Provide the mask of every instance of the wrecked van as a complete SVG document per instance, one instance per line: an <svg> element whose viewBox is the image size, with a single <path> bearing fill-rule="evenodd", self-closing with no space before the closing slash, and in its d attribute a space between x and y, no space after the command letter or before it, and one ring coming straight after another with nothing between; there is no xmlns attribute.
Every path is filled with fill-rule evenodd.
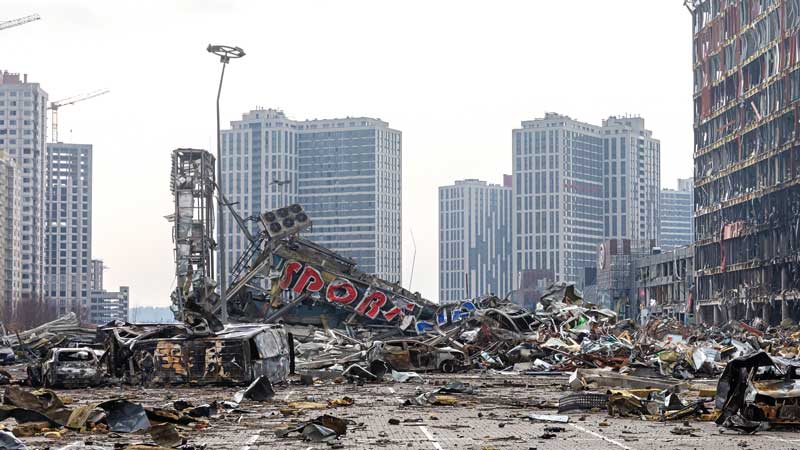
<svg viewBox="0 0 800 450"><path fill-rule="evenodd" d="M130 382L165 384L175 384L192 383L200 385L214 384L233 385L246 385L261 376L266 376L272 384L284 382L289 372L290 350L286 332L281 325L243 324L226 325L223 330L213 335L195 336L182 325L126 325L106 328L107 361L109 373Z"/></svg>

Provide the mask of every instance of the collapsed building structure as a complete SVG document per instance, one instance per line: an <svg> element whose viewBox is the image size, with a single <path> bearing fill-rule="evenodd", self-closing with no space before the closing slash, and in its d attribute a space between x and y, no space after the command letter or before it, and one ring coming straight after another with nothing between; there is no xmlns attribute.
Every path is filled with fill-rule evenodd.
<svg viewBox="0 0 800 450"><path fill-rule="evenodd" d="M702 321L720 323L732 318L752 318L759 315L769 323L796 318L800 288L800 190L798 123L800 114L800 0L694 0L691 4L693 19L695 218L695 264L697 272L697 297Z"/></svg>

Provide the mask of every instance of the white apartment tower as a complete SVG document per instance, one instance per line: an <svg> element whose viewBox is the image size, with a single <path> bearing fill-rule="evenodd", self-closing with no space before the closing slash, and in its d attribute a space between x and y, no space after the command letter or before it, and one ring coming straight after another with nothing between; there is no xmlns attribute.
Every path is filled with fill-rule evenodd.
<svg viewBox="0 0 800 450"><path fill-rule="evenodd" d="M512 130L513 173L513 273L517 274L523 270L553 270L556 280L581 282L585 267L595 267L596 248L603 238L603 144L600 127L574 120L566 116L548 112L543 118L522 122L522 128Z"/></svg>
<svg viewBox="0 0 800 450"><path fill-rule="evenodd" d="M73 311L81 317L87 317L91 295L92 189L92 146L87 144L48 143L47 147L46 244L46 255L47 295L50 301L55 301L59 315Z"/></svg>
<svg viewBox="0 0 800 450"><path fill-rule="evenodd" d="M21 301L31 301L40 306L44 296L44 237L45 217L46 117L48 96L38 83L28 82L27 77L3 71L0 74L0 151L14 159L21 178L20 212L21 242L20 295Z"/></svg>
<svg viewBox="0 0 800 450"><path fill-rule="evenodd" d="M314 224L308 237L316 242L355 260L360 269L392 281L401 281L401 133L380 120L365 117L298 121L290 119L281 111L270 109L259 109L245 113L240 121L231 122L231 128L222 132L221 160L223 176L223 192L243 218L298 202L303 205ZM246 250L248 243L229 214L225 214L228 267L232 270L238 257Z"/></svg>
<svg viewBox="0 0 800 450"><path fill-rule="evenodd" d="M660 141L652 137L652 131L646 129L644 119L640 117L616 117L612 116L602 122L601 134L603 143L603 151L604 231L605 239L657 240L659 234L660 172Z"/></svg>
<svg viewBox="0 0 800 450"><path fill-rule="evenodd" d="M21 176L16 167L15 159L0 150L0 320L8 323L14 320L13 312L18 308L21 292L21 231L20 220L22 196L22 181Z"/></svg>
<svg viewBox="0 0 800 450"><path fill-rule="evenodd" d="M497 185L474 179L457 181L452 185L439 187L439 302L444 303L493 294L503 297L512 290L511 200L512 192L510 176L507 183Z"/></svg>
<svg viewBox="0 0 800 450"><path fill-rule="evenodd" d="M552 270L557 281L575 282L582 287L586 268L596 268L596 247L605 239L657 240L659 235L660 143L645 126L644 119L637 117L611 117L598 126L577 121L557 113L547 113L544 118L522 122L522 128L513 130L513 227L514 275L524 270Z"/></svg>

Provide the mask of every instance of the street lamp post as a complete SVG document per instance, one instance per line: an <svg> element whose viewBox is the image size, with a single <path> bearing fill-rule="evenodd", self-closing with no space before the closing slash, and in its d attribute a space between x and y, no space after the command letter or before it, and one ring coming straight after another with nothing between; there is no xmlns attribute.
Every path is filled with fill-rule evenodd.
<svg viewBox="0 0 800 450"><path fill-rule="evenodd" d="M208 44L207 51L220 57L222 68L216 101L217 149L217 189L221 191L223 185L222 170L221 138L220 121L220 99L223 80L226 66L231 60L243 57L245 53L242 48L222 45L214 45ZM227 323L228 317L226 291L227 273L225 253L224 223L223 219L224 215L224 206L221 201L222 195L218 196L218 222L217 227L220 276L220 300L222 305L221 320L223 323Z"/></svg>

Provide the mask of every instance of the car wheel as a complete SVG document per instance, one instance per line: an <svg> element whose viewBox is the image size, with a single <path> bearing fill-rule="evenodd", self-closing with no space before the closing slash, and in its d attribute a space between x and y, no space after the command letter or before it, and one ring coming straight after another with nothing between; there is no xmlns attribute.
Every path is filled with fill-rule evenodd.
<svg viewBox="0 0 800 450"><path fill-rule="evenodd" d="M456 368L456 366L454 362L454 360L445 360L447 361L443 361L440 365L440 368L441 372L446 373L454 373Z"/></svg>

